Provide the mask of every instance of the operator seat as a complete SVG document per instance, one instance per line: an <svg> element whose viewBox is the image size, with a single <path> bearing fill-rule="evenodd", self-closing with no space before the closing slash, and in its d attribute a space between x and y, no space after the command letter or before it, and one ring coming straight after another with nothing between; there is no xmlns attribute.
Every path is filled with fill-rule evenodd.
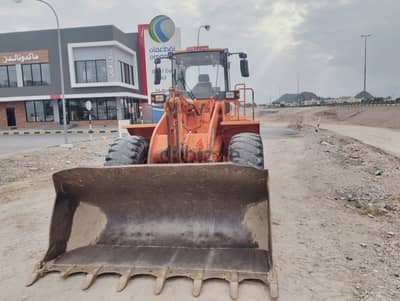
<svg viewBox="0 0 400 301"><path fill-rule="evenodd" d="M202 99L208 98L213 95L213 90L211 82L208 74L199 74L198 81L198 83L193 87L192 92L195 98Z"/></svg>

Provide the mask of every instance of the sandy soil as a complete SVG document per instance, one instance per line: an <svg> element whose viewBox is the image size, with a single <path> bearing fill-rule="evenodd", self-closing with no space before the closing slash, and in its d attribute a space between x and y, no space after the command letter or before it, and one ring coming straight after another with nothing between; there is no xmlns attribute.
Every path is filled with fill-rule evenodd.
<svg viewBox="0 0 400 301"><path fill-rule="evenodd" d="M296 135L285 135L264 140L266 161L271 177L270 182L274 247L274 254L279 273L281 300L400 300L400 240L400 184L400 161L394 157L354 140L323 130L317 133L312 129L305 127ZM158 296L153 295L154 278L148 277L134 278L122 293L115 293L118 278L114 276L101 276L87 292L79 289L83 276L78 274L62 281L57 273L49 275L30 288L25 288L24 283L35 263L40 260L47 248L49 220L54 200L54 193L49 175L56 170L79 165L84 161L86 166L100 166L109 140L76 144L77 153L66 149L50 149L0 158L1 181L0 190L0 300L208 300L229 300L228 284L222 281L206 281L199 299L191 298L191 281L183 279L168 280L162 294ZM247 282L240 285L239 300L267 300L267 290L259 283Z"/></svg>
<svg viewBox="0 0 400 301"><path fill-rule="evenodd" d="M400 129L400 106L395 106L353 107L318 107L296 108L283 108L263 110L258 110L258 115L261 119L272 122L287 122L294 123L299 122L316 125L318 121L322 124L344 124L359 125L375 127L395 129Z"/></svg>

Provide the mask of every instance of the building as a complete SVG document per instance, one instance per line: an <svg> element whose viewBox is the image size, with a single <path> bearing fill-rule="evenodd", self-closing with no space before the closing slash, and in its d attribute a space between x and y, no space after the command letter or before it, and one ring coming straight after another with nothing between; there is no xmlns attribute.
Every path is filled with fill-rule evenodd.
<svg viewBox="0 0 400 301"><path fill-rule="evenodd" d="M85 27L61 29L63 59L67 121L71 125L84 125L88 123L89 113L85 107L85 103L90 99L93 108L91 114L94 125L117 125L117 120L126 119L136 119L139 111L139 104L147 101L148 97L141 92L139 81L140 77L138 65L138 33L124 33L113 25ZM57 45L57 30L41 30L36 31L8 33L0 34L0 128L16 127L21 128L29 128L62 125L62 108L60 92L61 79L59 70L60 64Z"/></svg>
<svg viewBox="0 0 400 301"><path fill-rule="evenodd" d="M340 98L325 99L324 102L326 104L331 105L348 104L357 104L361 103L361 99L360 99L353 97L338 97Z"/></svg>
<svg viewBox="0 0 400 301"><path fill-rule="evenodd" d="M311 99L309 100L304 100L304 106L317 106L321 105L321 100L319 99Z"/></svg>

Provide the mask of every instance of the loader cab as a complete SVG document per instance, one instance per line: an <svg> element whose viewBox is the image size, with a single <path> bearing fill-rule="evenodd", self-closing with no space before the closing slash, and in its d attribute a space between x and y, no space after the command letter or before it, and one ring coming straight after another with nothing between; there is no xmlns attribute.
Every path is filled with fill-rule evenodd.
<svg viewBox="0 0 400 301"><path fill-rule="evenodd" d="M202 99L209 99L212 97L215 99L226 99L226 92L230 91L229 62L228 57L233 54L238 54L241 59L240 63L242 76L248 77L248 66L246 53L229 53L228 49L205 49L201 47L194 47L186 50L170 53L169 57L172 66L172 88L184 91L184 96L188 98L201 100ZM162 74L157 75L157 71L161 71L157 66L158 62L156 59L156 68L155 72L156 76L155 84L159 83Z"/></svg>
<svg viewBox="0 0 400 301"><path fill-rule="evenodd" d="M228 54L227 50L212 50L208 51L187 51L174 53L172 61L172 85L175 89L182 90L187 98L208 99L212 97L216 99L223 98L225 91L229 91L229 66L227 58Z"/></svg>

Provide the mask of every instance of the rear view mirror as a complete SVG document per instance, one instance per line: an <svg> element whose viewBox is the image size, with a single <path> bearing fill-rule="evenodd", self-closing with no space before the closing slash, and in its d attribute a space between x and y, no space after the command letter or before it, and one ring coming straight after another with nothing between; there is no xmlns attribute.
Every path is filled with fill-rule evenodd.
<svg viewBox="0 0 400 301"><path fill-rule="evenodd" d="M155 85L159 85L161 81L161 68L157 66L155 69L155 76L154 83Z"/></svg>
<svg viewBox="0 0 400 301"><path fill-rule="evenodd" d="M248 61L246 59L242 59L241 61L240 59L240 68L242 77L249 77L249 72Z"/></svg>

